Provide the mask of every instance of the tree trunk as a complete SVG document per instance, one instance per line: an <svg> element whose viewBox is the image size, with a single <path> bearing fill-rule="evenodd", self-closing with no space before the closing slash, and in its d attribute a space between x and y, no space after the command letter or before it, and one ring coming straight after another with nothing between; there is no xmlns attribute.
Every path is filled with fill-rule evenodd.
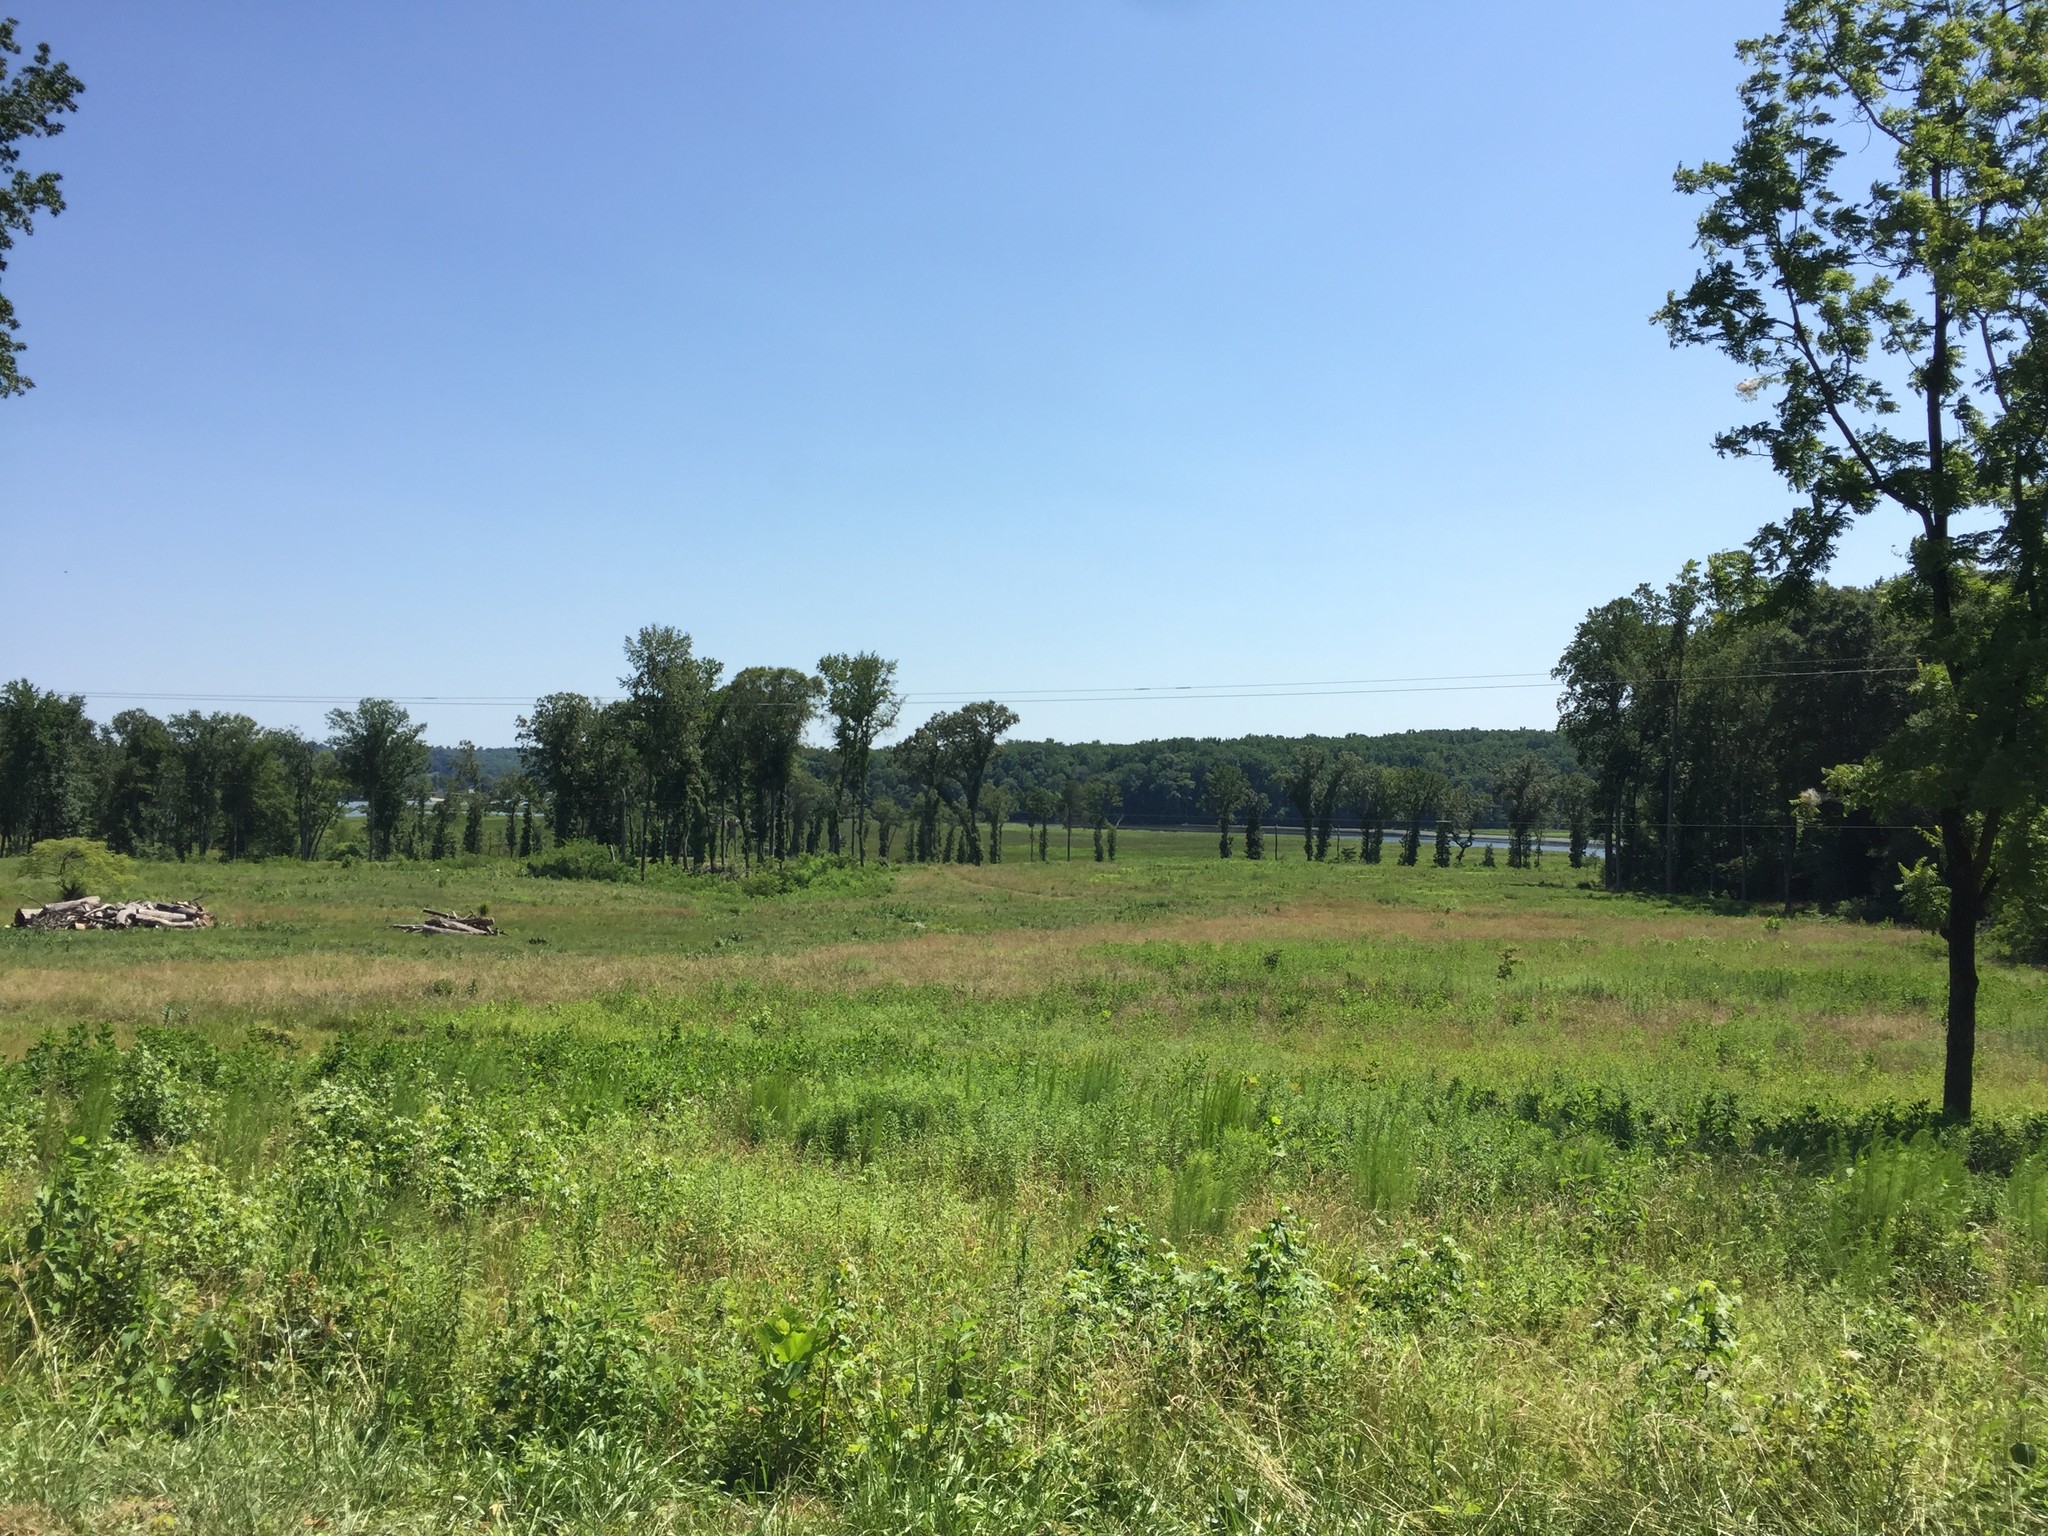
<svg viewBox="0 0 2048 1536"><path fill-rule="evenodd" d="M1967 1124L1972 1117L1974 1053L1976 1026L1976 1004L1979 981L1976 963L1977 912L1964 909L1957 892L1952 891L1947 947L1949 979L1943 1093L1943 1116L1950 1124Z"/></svg>
<svg viewBox="0 0 2048 1536"><path fill-rule="evenodd" d="M1943 1095L1943 1118L1951 1124L1966 1124L1972 1116L1977 994L1979 987L1976 952L1978 928L1987 911L1987 856L1995 836L1995 818L1988 817L1978 837L1973 837L1967 817L1959 807L1940 813L1945 881L1950 892L1949 910L1944 932L1948 953L1948 988Z"/></svg>

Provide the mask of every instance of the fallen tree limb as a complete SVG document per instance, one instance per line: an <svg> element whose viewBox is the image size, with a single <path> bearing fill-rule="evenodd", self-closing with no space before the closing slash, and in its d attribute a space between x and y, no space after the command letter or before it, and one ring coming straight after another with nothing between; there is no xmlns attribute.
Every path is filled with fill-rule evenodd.
<svg viewBox="0 0 2048 1536"><path fill-rule="evenodd" d="M394 930L421 934L469 937L501 937L493 919L483 914L467 915L430 909L422 909L427 921L419 923L403 923L390 925Z"/></svg>

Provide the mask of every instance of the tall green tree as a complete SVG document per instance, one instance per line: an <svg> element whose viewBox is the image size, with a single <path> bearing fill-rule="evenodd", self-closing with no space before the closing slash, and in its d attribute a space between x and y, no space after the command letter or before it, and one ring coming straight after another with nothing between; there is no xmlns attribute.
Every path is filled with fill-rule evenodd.
<svg viewBox="0 0 2048 1536"><path fill-rule="evenodd" d="M372 859L390 859L407 796L426 767L429 753L422 740L425 726L412 721L406 709L387 699L363 699L354 710L334 709L326 717L336 766L343 781L365 802L368 851Z"/></svg>
<svg viewBox="0 0 2048 1536"><path fill-rule="evenodd" d="M473 740L463 739L458 744L448 775L448 787L466 793L482 788L483 778L479 756Z"/></svg>
<svg viewBox="0 0 2048 1536"><path fill-rule="evenodd" d="M1506 815L1509 834L1508 866L1512 868L1528 867L1531 861L1550 793L1551 780L1547 766L1530 754L1508 765L1496 787L1496 796Z"/></svg>
<svg viewBox="0 0 2048 1536"><path fill-rule="evenodd" d="M249 716L221 712L205 713L195 710L171 717L167 725L180 760L185 798L184 817L194 852L205 859L225 836L227 857L236 857L253 809L251 779L257 769L245 760L255 749L260 729Z"/></svg>
<svg viewBox="0 0 2048 1536"><path fill-rule="evenodd" d="M987 861L992 864L1002 862L1002 833L1009 816L1013 796L1008 787L998 782L990 782L982 791L980 814L988 824Z"/></svg>
<svg viewBox="0 0 2048 1536"><path fill-rule="evenodd" d="M1305 859L1313 860L1317 857L1315 831L1331 772L1329 754L1315 743L1304 743L1296 748L1284 782L1287 797L1301 817Z"/></svg>
<svg viewBox="0 0 2048 1536"><path fill-rule="evenodd" d="M224 861L246 858L285 843L282 783L275 759L271 735L247 716L228 716L222 738L223 757L220 784L220 851Z"/></svg>
<svg viewBox="0 0 2048 1536"><path fill-rule="evenodd" d="M1576 871L1584 866L1590 840L1593 799L1593 783L1582 773L1573 773L1562 776L1556 783L1553 794L1554 806L1568 836L1568 856L1570 867Z"/></svg>
<svg viewBox="0 0 2048 1536"><path fill-rule="evenodd" d="M1232 852L1232 824L1238 810L1245 802L1250 792L1249 784L1242 770L1233 762L1222 762L1211 768L1206 778L1203 794L1203 808L1217 824L1219 858L1228 859Z"/></svg>
<svg viewBox="0 0 2048 1536"><path fill-rule="evenodd" d="M103 836L112 850L127 855L172 853L181 856L189 845L180 816L184 801L182 771L177 748L165 723L145 710L135 709L119 712L104 731L106 784L102 814Z"/></svg>
<svg viewBox="0 0 2048 1536"><path fill-rule="evenodd" d="M1035 845L1039 861L1044 862L1046 858L1049 826L1059 809L1059 798L1050 790L1042 787L1035 787L1025 792L1023 804L1028 823L1037 828Z"/></svg>
<svg viewBox="0 0 2048 1536"><path fill-rule="evenodd" d="M92 727L84 713L84 697L43 691L23 679L0 686L0 854L27 852L36 841L78 834L90 815L95 740Z"/></svg>
<svg viewBox="0 0 2048 1536"><path fill-rule="evenodd" d="M753 852L759 860L786 858L789 852L789 793L805 731L824 694L823 680L795 668L756 666L740 670L723 691L719 712L726 728L734 733L745 768Z"/></svg>
<svg viewBox="0 0 2048 1536"><path fill-rule="evenodd" d="M316 859L322 839L338 813L343 790L334 754L294 730L271 732L271 749L281 775L287 799L294 852L302 862Z"/></svg>
<svg viewBox="0 0 2048 1536"><path fill-rule="evenodd" d="M1264 837L1262 819L1271 802L1268 795L1255 790L1248 794L1243 803L1245 814L1245 856L1247 860L1258 861L1264 858Z"/></svg>
<svg viewBox="0 0 2048 1536"><path fill-rule="evenodd" d="M1438 812L1438 864L1446 863L1445 850L1446 843L1455 848L1454 861L1461 866L1464 858L1476 839L1478 818L1484 803L1483 798L1465 785L1455 783L1447 791Z"/></svg>
<svg viewBox="0 0 2048 1536"><path fill-rule="evenodd" d="M635 741L633 701L629 698L608 706L574 692L559 692L538 698L531 714L519 718L518 733L523 767L544 797L554 843L581 839L599 841L619 851L623 846L625 813L634 785Z"/></svg>
<svg viewBox="0 0 2048 1536"><path fill-rule="evenodd" d="M984 861L978 822L988 771L1004 737L1019 720L1015 712L994 701L982 701L933 716L919 731L928 735L921 749L930 786L957 816L964 841L964 861L977 865Z"/></svg>
<svg viewBox="0 0 2048 1536"><path fill-rule="evenodd" d="M1071 863L1074 830L1083 820L1087 811L1088 791L1086 781L1076 778L1068 778L1063 782L1061 792L1061 814L1065 835L1065 858Z"/></svg>
<svg viewBox="0 0 2048 1536"><path fill-rule="evenodd" d="M1750 372L1743 389L1766 409L1716 439L1723 452L1765 457L1799 497L1789 517L1761 532L1755 547L1771 572L1796 589L1828 565L1850 523L1883 507L1904 515L1911 533L1908 580L1925 629L1917 714L1840 787L1872 804L1920 811L1932 826L1947 906L1948 992L1943 1102L1948 1118L1967 1121L1973 1105L1978 931L1990 913L2011 831L2042 798L2048 654L2048 357L2041 339L2048 324L2048 5L2041 0L1792 0L1777 31L1739 45L1751 72L1741 88L1743 127L1731 157L1680 171L1678 188L1707 199L1698 223L1701 270L1660 312L1673 343L1714 345Z"/></svg>
<svg viewBox="0 0 2048 1536"><path fill-rule="evenodd" d="M902 699L895 686L897 663L870 651L851 654L835 653L821 658L817 667L826 684L825 709L831 719L832 738L837 760L834 787L835 816L842 803L851 804L854 842L860 859L864 863L874 742L893 728L900 714Z"/></svg>
<svg viewBox="0 0 2048 1536"><path fill-rule="evenodd" d="M430 860L437 862L447 859L453 852L452 814L453 794L445 793L436 799L433 806L431 841L427 855Z"/></svg>
<svg viewBox="0 0 2048 1536"><path fill-rule="evenodd" d="M1316 859L1327 859L1329 847L1336 833L1335 826L1339 808L1351 794L1351 780L1364 770L1364 763L1354 751L1339 751L1333 756L1318 797L1316 824L1317 828Z"/></svg>
<svg viewBox="0 0 2048 1536"><path fill-rule="evenodd" d="M38 43L28 65L11 64L23 51L16 37L17 21L0 17L0 273L6 270L6 256L17 235L29 235L38 214L58 215L66 208L59 173L48 171L33 175L20 168L21 146L24 140L55 137L63 131L62 117L74 111L84 86L62 61L54 61L48 43ZM19 326L11 300L0 291L0 398L26 392L34 383L19 372L17 357L26 348L14 338Z"/></svg>
<svg viewBox="0 0 2048 1536"><path fill-rule="evenodd" d="M1379 764L1364 763L1347 777L1347 792L1359 824L1361 837L1360 859L1369 865L1382 862L1390 795L1389 772Z"/></svg>
<svg viewBox="0 0 2048 1536"><path fill-rule="evenodd" d="M1434 816L1448 783L1444 775L1432 765L1422 764L1398 768L1390 777L1390 799L1404 824L1399 863L1412 867L1418 863L1423 824Z"/></svg>
<svg viewBox="0 0 2048 1536"><path fill-rule="evenodd" d="M620 680L626 694L622 706L639 808L641 873L644 880L649 855L668 861L686 856L687 837L705 797L704 735L709 725L713 700L723 668L720 662L695 654L691 635L668 625L648 625L624 642L628 673Z"/></svg>

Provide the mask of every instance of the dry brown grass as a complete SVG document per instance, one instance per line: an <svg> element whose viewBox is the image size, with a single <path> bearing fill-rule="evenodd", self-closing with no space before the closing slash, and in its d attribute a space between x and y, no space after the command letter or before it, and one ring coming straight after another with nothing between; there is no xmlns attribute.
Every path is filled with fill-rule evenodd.
<svg viewBox="0 0 2048 1536"><path fill-rule="evenodd" d="M1225 945L1355 939L1428 945L1456 942L1529 947L1577 939L1592 953L1622 944L1712 942L1717 919L1591 905L1571 911L1505 905L1447 911L1350 899L1341 893L1321 900L1296 900L1218 913L974 933L919 932L898 938L831 943L784 953L598 954L525 949L513 944L461 946L443 940L417 954L316 951L250 958L176 957L99 968L13 966L0 977L0 1031L17 1036L54 1022L82 1020L129 1028L159 1019L168 1008L195 1020L276 1020L316 1026L379 1009L413 1007L454 996L464 1001L548 1004L626 989L691 991L720 981L843 992L890 984L992 998L1036 993L1055 979L1121 981L1141 972L1117 951L1144 942ZM1861 1015L1845 1021L1845 1034L1874 1045L1923 1027L1921 1021ZM1793 925L1778 940L1803 955L1845 942L1839 930ZM1907 935L1865 929L1858 944L1908 943ZM984 884L1003 880L995 870L980 874Z"/></svg>

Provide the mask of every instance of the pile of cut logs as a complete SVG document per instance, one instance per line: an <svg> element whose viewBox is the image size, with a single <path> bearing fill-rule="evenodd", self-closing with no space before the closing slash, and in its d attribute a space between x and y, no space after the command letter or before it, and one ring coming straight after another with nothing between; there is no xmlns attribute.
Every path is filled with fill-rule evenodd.
<svg viewBox="0 0 2048 1536"><path fill-rule="evenodd" d="M178 929L210 928L215 918L199 903L141 901L110 903L89 896L16 910L12 925L18 928L53 930L125 929L130 928Z"/></svg>
<svg viewBox="0 0 2048 1536"><path fill-rule="evenodd" d="M422 909L426 919L423 923L393 924L395 930L431 935L496 937L500 935L493 919L486 915L465 915L433 909Z"/></svg>

